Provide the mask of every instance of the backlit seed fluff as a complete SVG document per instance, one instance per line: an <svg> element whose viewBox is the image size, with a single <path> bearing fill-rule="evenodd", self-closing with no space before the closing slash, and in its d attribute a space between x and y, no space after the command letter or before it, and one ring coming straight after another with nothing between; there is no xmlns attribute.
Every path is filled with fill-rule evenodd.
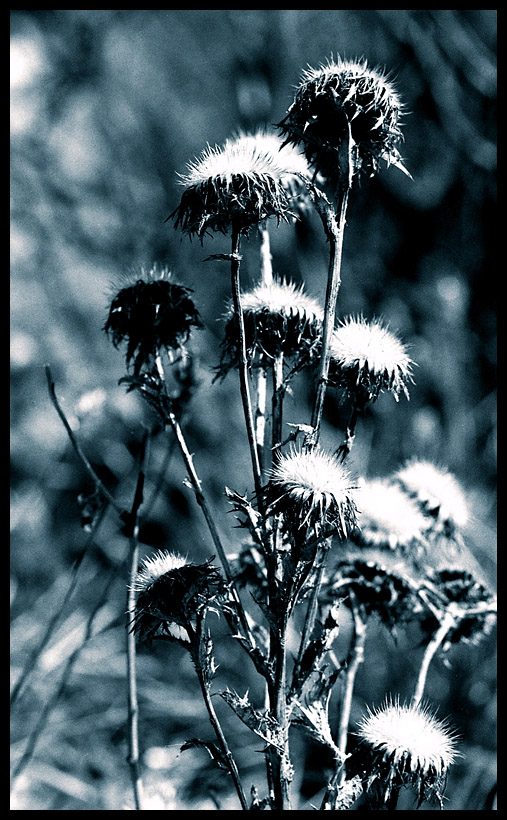
<svg viewBox="0 0 507 820"><path fill-rule="evenodd" d="M458 536L469 521L469 512L466 497L459 483L453 475L445 469L425 460L412 459L394 474L394 478L407 493L419 503L423 512L432 518L435 530L451 538Z"/></svg>
<svg viewBox="0 0 507 820"><path fill-rule="evenodd" d="M304 193L300 175L305 173L304 159L295 152L274 150L273 141L260 134L240 137L226 141L223 147L207 147L198 158L188 164L186 173L180 176L180 182L185 188L179 205L169 218L175 218L175 227L179 227L187 234L203 237L208 231L226 233L233 227L241 233L247 234L251 228L271 216L287 221L294 216L293 207L294 197Z"/></svg>
<svg viewBox="0 0 507 820"><path fill-rule="evenodd" d="M287 358L293 358L298 366L308 363L319 353L321 342L323 312L319 303L304 293L303 287L289 282L275 280L268 284L261 283L251 290L243 293L241 299L244 322L246 347L249 359L253 360L256 354L266 361L282 355ZM221 372L225 372L238 363L238 334L233 307L229 306L227 313L222 355Z"/></svg>
<svg viewBox="0 0 507 820"><path fill-rule="evenodd" d="M403 705L398 701L386 701L381 708L371 711L360 722L357 732L360 741L352 763L353 770L362 770L363 780L367 791L375 793L380 802L387 802L393 788L408 787L415 789L418 795L420 805L423 800L435 797L441 802L447 771L459 756L456 747L456 736L444 721L439 721L426 706Z"/></svg>
<svg viewBox="0 0 507 820"><path fill-rule="evenodd" d="M427 546L426 534L428 530L428 522L415 501L408 497L400 487L386 480L380 479L362 480L358 487L356 499L358 508L357 517L358 528L352 533L353 540L359 545L388 549L412 550L417 553Z"/></svg>
<svg viewBox="0 0 507 820"><path fill-rule="evenodd" d="M144 559L135 577L133 588L137 594L135 619L132 627L140 640L165 636L188 642L188 635L186 629L196 615L199 608L206 604L222 588L222 579L217 569L208 562L201 564L190 563L180 556L166 551L160 551Z"/></svg>
<svg viewBox="0 0 507 820"><path fill-rule="evenodd" d="M283 512L288 528L294 531L309 528L323 529L329 527L335 528L340 538L345 539L355 526L355 514L354 489L350 474L342 465L337 457L317 447L307 452L299 450L293 447L290 451L281 455L273 466L266 490L266 496L268 503L268 512Z"/></svg>
<svg viewBox="0 0 507 820"><path fill-rule="evenodd" d="M375 400L383 390L391 392L397 401L402 391L408 399L408 383L413 381L412 376L413 361L409 358L405 345L379 320L367 321L362 317L348 317L333 332L330 345L331 358L330 367L330 377L331 383L344 388L357 399L360 405Z"/></svg>
<svg viewBox="0 0 507 820"><path fill-rule="evenodd" d="M379 170L381 160L395 164L407 173L402 164L397 145L403 140L400 125L403 106L393 84L381 70L369 67L365 60L350 61L339 58L328 62L316 69L311 67L304 71L293 102L279 126L282 134L288 142L303 149L310 164L333 184L340 178L340 149L350 130L353 148L354 171L371 176Z"/></svg>

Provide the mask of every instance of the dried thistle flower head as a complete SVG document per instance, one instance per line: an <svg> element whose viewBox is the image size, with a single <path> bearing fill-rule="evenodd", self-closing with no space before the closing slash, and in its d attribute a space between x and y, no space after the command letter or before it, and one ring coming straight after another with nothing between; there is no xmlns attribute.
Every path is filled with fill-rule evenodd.
<svg viewBox="0 0 507 820"><path fill-rule="evenodd" d="M349 317L341 322L332 335L330 346L331 355L330 372L331 383L344 388L358 400L359 406L364 406L367 402L375 400L384 389L391 392L397 401L402 391L408 399L407 384L412 381L412 362L403 343L378 319L368 322L362 317Z"/></svg>
<svg viewBox="0 0 507 820"><path fill-rule="evenodd" d="M352 769L362 772L366 790L375 796L377 804L387 803L392 791L405 787L414 788L418 795L419 807L424 800L435 798L442 803L445 780L448 770L458 757L455 734L444 721L438 720L426 706L401 705L399 701L387 701L381 708L368 712L361 722L357 732L360 741L357 749L353 754Z"/></svg>
<svg viewBox="0 0 507 820"><path fill-rule="evenodd" d="M451 568L429 571L428 576L438 596L433 603L444 610L451 605L456 616L454 625L446 635L444 650L451 645L462 641L466 643L477 643L490 632L496 622L496 600L494 594L471 573L461 569ZM440 624L436 616L427 614L420 624L423 631L431 635L439 628Z"/></svg>
<svg viewBox="0 0 507 820"><path fill-rule="evenodd" d="M257 353L263 361L275 358L282 354L285 358L294 359L294 365L298 368L310 362L320 349L323 314L322 309L318 302L305 294L303 288L292 283L275 279L270 284L261 283L251 290L243 293L241 298L244 321L247 355L251 362ZM223 354L219 371L222 376L232 367L237 366L239 358L238 345L238 331L232 304L228 309L223 345Z"/></svg>
<svg viewBox="0 0 507 820"><path fill-rule="evenodd" d="M355 516L354 489L350 475L335 455L326 452L319 447L306 451L292 447L288 452L280 455L272 469L269 481L266 486L267 510L268 514L282 512L287 526L291 532L306 531L311 528L321 530L328 527L335 528L338 535L342 539L346 538L355 525Z"/></svg>
<svg viewBox="0 0 507 820"><path fill-rule="evenodd" d="M148 271L142 270L136 279L119 290L112 300L104 330L110 337L115 347L119 347L123 342L127 342L126 359L127 367L133 361L135 375L151 364L155 356L162 350L179 350L187 340L193 327L202 327L202 323L198 312L190 295L191 290L169 280L171 275L166 269L153 268Z"/></svg>
<svg viewBox="0 0 507 820"><path fill-rule="evenodd" d="M460 533L469 521L469 512L466 497L458 482L453 475L446 470L427 460L411 459L402 468L395 473L394 478L407 493L419 503L423 512L433 519L433 529L436 533L452 539L458 539Z"/></svg>
<svg viewBox="0 0 507 820"><path fill-rule="evenodd" d="M420 608L412 587L402 571L385 561L386 554L378 553L374 559L366 555L361 555L361 551L357 550L338 562L328 585L327 593L332 599L343 598L348 601L347 595L352 592L355 600L363 607L366 615L376 614L384 624L390 628L414 618L416 611Z"/></svg>
<svg viewBox="0 0 507 820"><path fill-rule="evenodd" d="M218 571L209 561L202 564L189 563L181 556L165 551L160 551L142 561L134 582L134 588L137 592L136 611L133 627L140 640L162 637L174 638L188 643L189 639L186 629L193 621L200 610L209 603L223 588L223 581Z"/></svg>
<svg viewBox="0 0 507 820"><path fill-rule="evenodd" d="M197 159L189 163L186 174L181 175L181 183L185 188L179 205L169 218L175 218L175 227L180 227L186 234L202 237L211 230L226 233L233 225L240 233L247 234L251 227L272 216L287 222L294 214L292 209L294 196L304 193L300 177L304 161L294 152L275 150L271 139L261 133L257 135L242 136L226 141L223 147L207 147Z"/></svg>
<svg viewBox="0 0 507 820"><path fill-rule="evenodd" d="M380 479L362 480L358 488L357 503L358 507L357 520L358 527L351 535L352 540L361 546L412 551L416 554L427 545L426 534L428 527L428 522L416 502L407 496L400 487L386 480Z"/></svg>
<svg viewBox="0 0 507 820"><path fill-rule="evenodd" d="M328 61L316 69L310 67L304 71L293 102L279 126L282 134L292 145L302 147L310 164L335 186L340 179L340 151L343 142L348 140L349 128L354 150L354 170L372 177L379 169L381 160L397 165L404 170L397 146L402 138L400 123L403 105L392 83L379 69L371 69L364 60L350 61L340 59Z"/></svg>

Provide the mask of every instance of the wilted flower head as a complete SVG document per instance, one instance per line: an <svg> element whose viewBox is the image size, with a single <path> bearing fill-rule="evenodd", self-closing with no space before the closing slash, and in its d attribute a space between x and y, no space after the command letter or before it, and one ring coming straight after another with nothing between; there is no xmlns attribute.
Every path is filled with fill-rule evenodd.
<svg viewBox="0 0 507 820"><path fill-rule="evenodd" d="M363 607L366 615L376 614L384 624L390 627L413 618L419 606L411 585L398 567L392 566L385 560L386 554L378 553L374 559L368 556L363 556L358 549L355 554L350 554L338 562L335 570L328 584L327 593L330 598L344 598L347 602L347 595L352 592L355 600Z"/></svg>
<svg viewBox="0 0 507 820"><path fill-rule="evenodd" d="M362 480L358 489L357 502L357 528L350 537L359 545L389 549L413 550L417 553L422 548L426 546L426 534L428 527L428 522L416 503L406 495L400 487L382 479Z"/></svg>
<svg viewBox="0 0 507 820"><path fill-rule="evenodd" d="M354 318L350 317L344 320L333 332L330 345L331 358L330 367L330 379L336 386L343 387L363 405L377 398L382 390L391 391L397 401L401 391L408 397L407 384L412 381L411 371L413 363L401 341L377 319L369 323L362 317Z"/></svg>
<svg viewBox="0 0 507 820"><path fill-rule="evenodd" d="M155 267L147 272L143 270L136 279L119 290L111 302L109 313L104 329L117 347L125 341L127 345L126 356L127 367L133 359L135 375L139 373L144 366L148 365L161 350L167 349L178 350L188 339L192 327L203 327L199 314L190 296L191 290L170 281L170 273L166 270L159 271Z"/></svg>
<svg viewBox="0 0 507 820"><path fill-rule="evenodd" d="M292 208L293 197L303 192L299 174L304 172L304 159L294 152L274 150L273 139L262 134L242 136L226 141L223 147L207 147L199 158L189 163L186 174L181 175L181 183L185 189L178 207L170 216L175 218L175 225L190 235L196 234L202 238L208 231L227 232L233 225L241 233L247 234L251 227L271 216L287 221L293 215Z"/></svg>
<svg viewBox="0 0 507 820"><path fill-rule="evenodd" d="M293 283L275 280L269 284L261 283L251 290L243 293L241 297L247 354L251 362L258 353L262 358L272 359L282 354L287 358L294 358L299 365L309 363L320 347L322 329L323 311L318 302L305 294L302 286L298 287ZM220 372L223 374L238 363L238 334L233 307L228 308Z"/></svg>
<svg viewBox="0 0 507 820"><path fill-rule="evenodd" d="M358 727L359 744L351 762L352 769L362 773L366 789L376 797L377 803L386 803L393 789L408 787L415 789L418 795L420 806L424 799L437 798L441 804L446 775L449 768L459 755L456 749L456 736L446 723L439 720L424 706L403 705L396 701L387 701L382 707L371 712L370 708Z"/></svg>
<svg viewBox="0 0 507 820"><path fill-rule="evenodd" d="M404 170L397 147L401 140L400 120L403 105L392 83L380 70L370 68L365 61L350 61L339 59L330 61L316 69L309 67L304 73L295 94L294 100L280 126L282 133L291 144L302 147L310 164L330 182L335 183L339 177L339 154L343 141L347 139L349 126L355 152L354 170L370 176L378 171L381 160L398 165Z"/></svg>
<svg viewBox="0 0 507 820"><path fill-rule="evenodd" d="M444 611L451 606L455 615L455 625L451 627L445 638L444 649L463 640L466 643L476 643L490 632L496 621L496 599L492 592L476 579L473 574L465 570L449 568L439 570L429 571L428 576L438 595L432 602ZM431 635L438 629L440 624L438 619L435 615L426 613L426 617L422 620L421 625L423 631Z"/></svg>
<svg viewBox="0 0 507 820"><path fill-rule="evenodd" d="M345 538L355 525L355 506L351 476L335 456L317 447L310 451L299 450L294 447L288 452L280 455L272 469L269 481L266 487L266 496L268 503L267 513L284 512L286 525L294 533L311 528L322 529L328 527L335 528L340 538Z"/></svg>
<svg viewBox="0 0 507 820"><path fill-rule="evenodd" d="M133 627L140 640L165 636L187 641L186 628L195 618L198 611L212 600L223 587L223 581L217 569L208 562L201 564L188 563L182 556L160 551L143 560L134 582L134 588L137 592L136 611Z"/></svg>
<svg viewBox="0 0 507 820"><path fill-rule="evenodd" d="M457 538L469 520L469 512L467 503L464 493L457 480L446 470L437 466L429 461L414 459L409 461L399 470L395 473L394 478L409 495L419 503L423 512L433 519L433 528L437 534L442 534L449 538Z"/></svg>

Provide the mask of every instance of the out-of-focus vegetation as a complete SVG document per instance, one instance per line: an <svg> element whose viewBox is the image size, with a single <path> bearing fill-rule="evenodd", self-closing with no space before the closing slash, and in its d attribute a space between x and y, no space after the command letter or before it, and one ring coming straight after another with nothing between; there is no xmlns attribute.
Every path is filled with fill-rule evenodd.
<svg viewBox="0 0 507 820"><path fill-rule="evenodd" d="M467 535L473 570L490 586L495 580L496 392L496 185L496 12L492 10L87 10L32 10L11 12L11 261L12 424L11 523L12 674L14 683L37 649L55 612L61 620L12 708L13 767L28 749L30 758L13 787L13 809L110 810L132 807L126 753L125 613L125 539L110 509L91 535L81 529L78 496L88 491L89 480L48 397L44 364L49 363L64 410L86 454L110 490L127 506L135 489L139 441L154 418L117 380L125 373L122 354L112 348L102 331L113 284L138 266L165 265L193 292L205 326L192 337L200 382L185 425L198 470L218 513L227 550L236 552L240 536L224 495L224 485L250 492L247 448L235 377L211 384L219 360L223 313L229 290L228 276L204 257L230 249L222 237L191 243L163 221L179 202L177 173L208 144L221 143L235 132L281 121L303 69L333 56L360 56L393 72L406 108L402 154L413 181L392 167L351 192L338 313L384 317L403 338L418 366L409 404L384 395L360 423L352 464L359 475L386 475L414 454L448 466L465 488L473 516ZM235 808L226 777L215 770L202 749L178 753L184 740L210 732L189 661L175 646L139 650L140 733L143 768L153 808ZM450 771L447 810L484 810L495 781L495 662L493 634L477 645L455 647L432 664L426 697L461 733L464 758ZM151 469L140 535L142 554L165 547L198 560L209 557L211 549L201 515L184 483L185 471L162 435L151 444ZM398 646L380 630L372 632L356 690L353 720L389 693L407 697L421 655L420 636L399 634ZM320 224L311 214L299 224L270 230L275 273L304 283L309 294L323 299L328 258ZM219 702L219 709L246 783L262 777L263 761L245 728ZM221 680L241 692L253 684L247 662L217 624ZM309 809L329 761L319 747L302 744L299 754L306 759L301 808ZM338 442L347 420L338 402L329 394L323 439ZM303 381L287 404L287 422L308 418L308 387ZM244 283L257 277L257 241L244 242ZM62 607L77 561L86 547L71 599ZM348 633L344 627L336 651L346 653Z"/></svg>

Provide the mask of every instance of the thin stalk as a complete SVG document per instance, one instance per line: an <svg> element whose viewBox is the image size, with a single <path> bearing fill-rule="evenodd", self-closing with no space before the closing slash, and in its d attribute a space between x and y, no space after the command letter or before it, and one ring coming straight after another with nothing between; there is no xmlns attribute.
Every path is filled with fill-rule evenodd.
<svg viewBox="0 0 507 820"><path fill-rule="evenodd" d="M241 302L240 271L240 234L237 228L232 227L231 279L231 284L233 303L238 333L239 367L240 389L252 463L255 491L260 506L262 507L262 492L260 460L256 440L251 398L250 394L244 320Z"/></svg>
<svg viewBox="0 0 507 820"><path fill-rule="evenodd" d="M285 389L284 385L283 366L283 353L279 353L273 361L272 370L273 380L272 403L272 460L275 462L280 452L282 442L283 420L283 401Z"/></svg>
<svg viewBox="0 0 507 820"><path fill-rule="evenodd" d="M108 490L98 476L83 451L60 405L56 396L54 383L49 365L46 365L45 369L48 386L49 396L63 424L72 445L80 460L92 479L95 487L118 513L122 515L126 512L122 506L118 503L114 497Z"/></svg>
<svg viewBox="0 0 507 820"><path fill-rule="evenodd" d="M195 632L189 623L186 628L194 648L192 654L197 675L210 722L215 733L219 747L233 780L235 788L243 810L249 810L249 809L241 782L238 769L220 724L213 705L209 687L202 665L200 658L200 643L202 639L202 632L200 618Z"/></svg>
<svg viewBox="0 0 507 820"><path fill-rule="evenodd" d="M330 360L330 343L335 324L337 298L341 282L341 266L344 230L346 222L346 213L349 190L348 186L341 191L338 203L338 216L329 202L325 203L320 199L318 208L330 246L330 254L324 313L322 347L317 386L312 415L311 424L315 432L313 441L318 442L328 379Z"/></svg>
<svg viewBox="0 0 507 820"><path fill-rule="evenodd" d="M127 601L127 685L128 707L129 748L128 761L130 768L134 798L135 810L143 810L143 786L140 768L138 730L138 712L136 661L136 637L132 626L135 620L136 608L135 580L139 562L139 514L143 499L145 476L144 466L147 458L148 442L148 435L143 438L139 473L129 521L130 528L129 541Z"/></svg>
<svg viewBox="0 0 507 820"><path fill-rule="evenodd" d="M353 406L349 422L347 426L345 439L341 446L338 449L336 454L339 456L341 461L343 462L351 452L354 442L357 423L360 411L357 400L354 400Z"/></svg>
<svg viewBox="0 0 507 820"><path fill-rule="evenodd" d="M441 645L450 629L455 624L456 620L452 613L447 612L443 618L439 628L435 633L426 648L423 656L411 705L415 707L419 705L423 696L430 664L436 652Z"/></svg>
<svg viewBox="0 0 507 820"><path fill-rule="evenodd" d="M273 280L272 257L270 247L270 238L268 229L265 222L259 225L259 232L261 239L261 246L260 250L261 256L261 273L262 283L266 285L272 284Z"/></svg>
<svg viewBox="0 0 507 820"><path fill-rule="evenodd" d="M287 630L287 618L283 617L276 636L275 665L275 677L274 686L271 696L271 709L280 728L282 749L272 749L270 754L273 783L274 810L290 810L289 781L288 769L289 765L289 753L288 746L289 726L287 716L287 697L286 686L287 664L286 634Z"/></svg>
<svg viewBox="0 0 507 820"><path fill-rule="evenodd" d="M364 662L364 655L367 627L366 619L362 614L357 604L353 601L352 606L352 611L354 626L354 631L352 645L349 654L347 669L345 675L345 685L342 699L339 723L337 745L339 750L344 757L346 752L354 686L359 666Z"/></svg>
<svg viewBox="0 0 507 820"><path fill-rule="evenodd" d="M294 666L293 675L293 688L296 688L299 671L304 654L311 639L318 610L319 597L324 575L326 558L329 551L330 543L329 541L321 545L321 546L314 563L313 568L315 571L315 582L312 590L310 594L310 598L305 617L297 660Z"/></svg>
<svg viewBox="0 0 507 820"><path fill-rule="evenodd" d="M262 364L257 371L257 401L255 415L255 433L260 465L262 474L264 467L265 438L266 420L267 377L266 369Z"/></svg>

